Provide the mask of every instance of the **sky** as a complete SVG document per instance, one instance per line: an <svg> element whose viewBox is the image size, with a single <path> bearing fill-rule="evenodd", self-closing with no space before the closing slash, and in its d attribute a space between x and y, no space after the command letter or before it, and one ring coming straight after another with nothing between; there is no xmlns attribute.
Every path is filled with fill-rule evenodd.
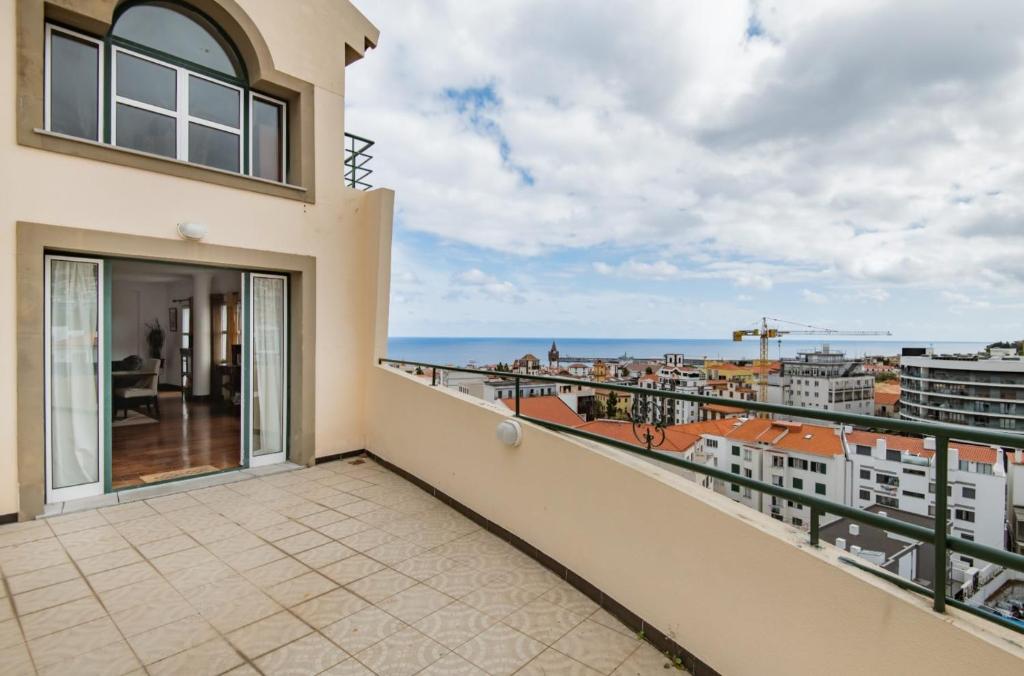
<svg viewBox="0 0 1024 676"><path fill-rule="evenodd" d="M539 336L633 338L729 338L732 330L751 326L762 316L845 330L889 330L897 340L981 340L1024 339L1024 5L1018 0L647 0L640 2L505 0L357 0L357 7L382 30L378 47L346 70L346 130L375 140L372 183L396 190L390 324L392 336Z"/></svg>

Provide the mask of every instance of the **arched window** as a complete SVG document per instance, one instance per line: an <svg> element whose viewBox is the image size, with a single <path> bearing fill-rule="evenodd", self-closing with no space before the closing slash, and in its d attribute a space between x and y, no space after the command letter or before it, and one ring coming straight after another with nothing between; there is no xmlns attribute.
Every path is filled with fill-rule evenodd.
<svg viewBox="0 0 1024 676"><path fill-rule="evenodd" d="M227 36L206 16L184 3L158 0L126 3L117 10L110 32L101 39L53 25L47 25L46 90L46 127L50 131L107 143L118 147L285 183L287 174L286 103L250 90L243 61Z"/></svg>

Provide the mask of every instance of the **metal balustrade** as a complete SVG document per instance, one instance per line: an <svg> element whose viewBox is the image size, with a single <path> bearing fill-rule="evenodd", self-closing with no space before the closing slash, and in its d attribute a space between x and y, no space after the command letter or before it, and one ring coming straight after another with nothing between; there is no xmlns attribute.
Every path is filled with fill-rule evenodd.
<svg viewBox="0 0 1024 676"><path fill-rule="evenodd" d="M369 190L373 186L365 180L374 172L367 165L374 157L366 152L375 145L375 141L345 132L344 179L346 186L362 190Z"/></svg>
<svg viewBox="0 0 1024 676"><path fill-rule="evenodd" d="M889 418L693 394L547 375L532 375L448 366L416 361L382 358L379 363L432 369L432 385L437 387L439 373L444 371L475 374L514 381L514 416L545 428L607 445L641 456L806 506L811 513L809 538L812 546L819 546L820 518L828 514L932 544L934 549L934 589L930 590L873 566L844 556L841 561L885 579L902 588L929 596L936 612L944 612L947 605L992 621L1023 634L1020 624L947 596L949 577L947 553L955 552L1024 573L1024 556L967 540L949 534L948 493L948 452L950 440L1011 448L1024 448L1024 434L959 425ZM657 451L648 432L646 448L580 429L525 415L520 411L521 380L537 381L593 387L648 398L657 398L740 407L751 411L820 420L875 430L931 436L935 438L935 525L928 528L814 496Z"/></svg>

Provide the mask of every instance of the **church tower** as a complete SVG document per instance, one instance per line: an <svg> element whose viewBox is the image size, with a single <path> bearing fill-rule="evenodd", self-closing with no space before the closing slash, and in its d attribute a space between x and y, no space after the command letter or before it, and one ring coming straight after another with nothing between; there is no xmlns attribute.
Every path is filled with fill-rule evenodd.
<svg viewBox="0 0 1024 676"><path fill-rule="evenodd" d="M555 341L553 339L552 345L550 349L548 354L549 360L549 366L552 368L557 368L559 364L559 352Z"/></svg>

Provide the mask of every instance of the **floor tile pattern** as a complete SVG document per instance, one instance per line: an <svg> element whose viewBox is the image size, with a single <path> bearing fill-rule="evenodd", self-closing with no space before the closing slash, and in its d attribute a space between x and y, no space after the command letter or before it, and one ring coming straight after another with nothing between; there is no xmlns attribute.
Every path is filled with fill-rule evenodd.
<svg viewBox="0 0 1024 676"><path fill-rule="evenodd" d="M331 674L343 676L507 676L512 674L645 676L666 674L667 659L578 591L528 557L401 478L363 457L265 475L239 474L240 480L116 505L0 527L0 673L7 675L170 674Z"/></svg>

